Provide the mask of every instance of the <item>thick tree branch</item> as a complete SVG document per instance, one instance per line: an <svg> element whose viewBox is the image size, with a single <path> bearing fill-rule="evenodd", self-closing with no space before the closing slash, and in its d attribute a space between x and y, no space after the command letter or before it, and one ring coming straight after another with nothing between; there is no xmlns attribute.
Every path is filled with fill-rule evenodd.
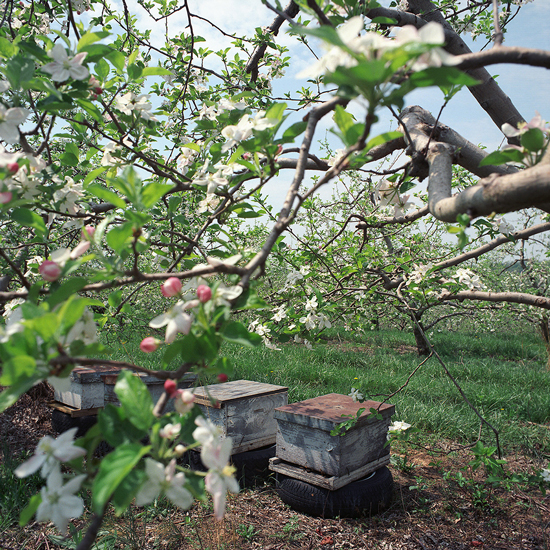
<svg viewBox="0 0 550 550"><path fill-rule="evenodd" d="M543 297L524 293L512 292L503 292L499 293L495 292L469 291L461 291L457 293L444 292L440 299L441 301L448 300L456 300L460 301L467 300L471 300L495 302L502 302L515 303L527 305L545 309L550 309L550 298Z"/></svg>
<svg viewBox="0 0 550 550"><path fill-rule="evenodd" d="M500 130L505 122L515 127L524 120L509 98L501 89L496 82L485 68L476 68L466 72L481 83L468 89L481 106L488 114ZM438 9L430 0L408 0L409 11L420 16L426 21L434 21L440 23L444 28L447 41L445 48L448 52L454 55L470 54L471 50L457 33L456 34L452 28Z"/></svg>

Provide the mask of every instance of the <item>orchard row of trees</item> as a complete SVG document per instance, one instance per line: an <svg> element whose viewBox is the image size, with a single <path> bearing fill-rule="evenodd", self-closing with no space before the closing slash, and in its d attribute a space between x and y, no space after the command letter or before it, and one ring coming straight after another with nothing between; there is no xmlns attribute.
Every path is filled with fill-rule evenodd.
<svg viewBox="0 0 550 550"><path fill-rule="evenodd" d="M550 204L549 129L539 115L527 123L484 67L497 63L522 63L549 69L550 52L502 46L503 32L523 2L475 1L465 8L458 2L404 1L383 6L372 0L296 0L285 7L265 1L273 22L244 37L210 23L232 46L217 49L195 31L203 21L192 2L142 1L139 15L98 0L49 0L18 3L8 0L2 9L0 31L0 206L2 230L0 296L5 320L0 339L1 380L0 412L40 380L62 387L75 365L114 364L143 372L141 365L112 362L97 332L124 315L131 320L145 310L150 330L141 351L158 354L167 392L156 405L138 379L123 372L115 389L123 406L104 408L97 427L75 445L71 433L41 441L33 458L16 472L22 477L39 469L48 483L31 501L22 519L52 520L61 531L83 508L78 489L92 489L93 518L78 550L91 547L109 503L121 514L134 498L143 505L163 493L183 509L208 492L214 496L216 516L223 517L226 490L238 490L227 463L231 441L221 441L215 427L197 418L192 393L177 391L174 383L191 369L225 378L232 371L229 359L219 354L224 341L275 348L289 340L309 346L333 322L364 330L386 323L411 323L421 354L432 351L427 333L438 322L464 316L521 314L548 320L533 312L550 310L546 262L528 255L526 241L535 239L545 249ZM507 138L510 146L490 154L473 144L420 106L404 106L411 91L439 86L447 106L460 89L468 89ZM282 31L290 33L312 61L300 75L309 85L278 94L275 79L293 69L293 57L279 39ZM192 445L201 445L208 474L181 471L175 460ZM494 39L493 49L471 53L460 35L467 31ZM329 142L319 154L320 128L327 118L343 148L335 152ZM398 129L372 136L380 112L388 110L398 122ZM282 207L273 207L265 190L289 183ZM101 460L93 459L93 450L103 438L115 449ZM230 311L255 310L249 323L235 320ZM77 476L61 473L60 462L68 460ZM163 414L167 399L176 399L176 413ZM509 212L519 213L515 228L501 216ZM333 187L332 199L321 199L318 190Z"/></svg>

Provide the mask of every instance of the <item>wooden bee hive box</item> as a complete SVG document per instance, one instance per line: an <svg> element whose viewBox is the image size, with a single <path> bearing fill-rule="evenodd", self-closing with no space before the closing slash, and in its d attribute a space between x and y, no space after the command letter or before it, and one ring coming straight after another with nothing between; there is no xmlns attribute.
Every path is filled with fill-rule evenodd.
<svg viewBox="0 0 550 550"><path fill-rule="evenodd" d="M386 445L388 429L395 407L389 404L382 404L372 401L354 402L351 397L338 394L329 394L315 398L277 408L274 415L277 422L276 453L277 458L284 462L317 472L325 476L346 477L372 463L380 465L389 461L390 447ZM334 436L329 434L335 427L348 419L344 415L355 417L360 408L366 408L355 425L341 436ZM371 408L377 409L380 417L370 412Z"/></svg>
<svg viewBox="0 0 550 550"><path fill-rule="evenodd" d="M274 444L276 440L277 424L274 418L274 410L288 403L288 388L281 386L245 380L240 380L196 388L195 392L196 402L201 409L204 416L222 429L224 436L233 438L233 454L251 450Z"/></svg>

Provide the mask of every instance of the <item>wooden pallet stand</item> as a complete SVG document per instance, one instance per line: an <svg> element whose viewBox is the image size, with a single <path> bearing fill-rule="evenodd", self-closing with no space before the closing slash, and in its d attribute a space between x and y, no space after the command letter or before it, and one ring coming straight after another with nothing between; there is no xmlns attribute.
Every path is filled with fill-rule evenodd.
<svg viewBox="0 0 550 550"><path fill-rule="evenodd" d="M327 478L342 479L357 475L364 476L363 469L369 470L371 464L382 464L383 460L389 461L390 447L386 444L389 424L395 409L393 405L369 401L361 403L355 402L351 397L338 394L329 394L315 398L277 408L274 414L277 423L276 456L284 463L316 473ZM329 433L337 426L351 417L355 418L360 409L365 409L358 419L355 425L342 435L333 436ZM370 408L378 410L376 415L370 412Z"/></svg>
<svg viewBox="0 0 550 550"><path fill-rule="evenodd" d="M359 480L378 469L386 465L390 462L390 456L386 455L378 460L369 463L349 474L342 476L326 476L319 473L293 464L287 463L276 457L270 459L269 464L270 470L308 483L317 486L333 491L337 490L354 481Z"/></svg>
<svg viewBox="0 0 550 550"><path fill-rule="evenodd" d="M232 454L248 451L274 444L276 440L277 424L274 417L274 409L288 403L288 387L274 385L246 380L239 380L196 388L194 393L196 397L195 402L201 409L204 416L222 429L223 435L231 437L233 441Z"/></svg>

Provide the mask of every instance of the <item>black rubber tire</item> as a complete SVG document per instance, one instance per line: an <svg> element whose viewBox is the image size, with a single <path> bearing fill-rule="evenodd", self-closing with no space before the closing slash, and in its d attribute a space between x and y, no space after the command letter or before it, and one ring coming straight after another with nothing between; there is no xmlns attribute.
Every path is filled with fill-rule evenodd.
<svg viewBox="0 0 550 550"><path fill-rule="evenodd" d="M55 432L59 434L66 431L71 428L76 427L78 428L75 438L83 437L87 432L97 421L97 416L95 415L79 417L72 417L68 414L53 408L51 421L52 423L52 427Z"/></svg>
<svg viewBox="0 0 550 550"><path fill-rule="evenodd" d="M269 459L275 457L276 449L276 444L253 450L235 454L231 456L231 463L236 469L236 477L241 487L247 486L247 487L255 485L257 481L265 479L270 474L269 465ZM188 462L191 469L198 471L207 471L204 466L200 457L200 452L191 449L188 454Z"/></svg>
<svg viewBox="0 0 550 550"><path fill-rule="evenodd" d="M366 477L351 483L335 491L332 491L277 473L277 490L280 498L294 510L313 516L328 518L354 518L374 515L387 507L391 502L393 491L393 479L391 473L387 467L382 467Z"/></svg>

